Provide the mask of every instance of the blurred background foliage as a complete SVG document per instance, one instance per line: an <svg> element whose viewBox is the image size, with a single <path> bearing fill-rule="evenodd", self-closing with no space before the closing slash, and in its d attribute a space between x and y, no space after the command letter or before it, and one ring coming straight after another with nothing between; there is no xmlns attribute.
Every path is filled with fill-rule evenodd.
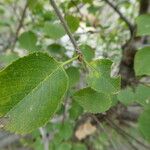
<svg viewBox="0 0 150 150"><path fill-rule="evenodd" d="M54 117L46 126L41 128L26 136L15 135L1 130L0 135L0 149L3 150L55 150L107 150L144 150L150 148L148 143L139 132L137 122L137 116L144 110L141 106L132 103L133 95L132 88L126 88L119 93L119 95L113 97L114 100L112 105L112 109L107 113L97 116L98 120L94 118L89 114L84 112L83 108L75 101L71 97L76 90L84 86L84 82L87 71L84 66L81 66L75 62L65 69L69 77L70 88L64 101ZM64 29L52 8L48 0L23 0L0 0L0 68L2 69L15 60L23 56L36 51L41 51L47 53L60 61L66 61L74 55L74 49ZM114 62L112 71L112 75L117 75L119 71L120 63L122 59L122 52L123 46L131 37L130 31L127 24L105 0L56 0L56 2L65 19L81 50L86 61L89 62L93 59L98 58L109 58ZM131 24L135 24L137 16L139 15L140 7L140 0L110 0L130 22ZM149 84L148 78L142 78L142 82ZM108 115L112 120L104 120L104 117ZM122 111L124 114L131 115L125 112L132 112L131 116L122 115ZM149 119L149 116L143 114L143 118ZM148 88L147 97L150 98L149 91ZM150 128L145 131L150 132ZM150 19L148 14L147 20ZM150 32L148 29L145 33ZM141 47L141 42L138 47ZM118 103L119 100L122 104ZM117 103L117 108L115 107ZM136 119L134 120L135 115Z"/></svg>

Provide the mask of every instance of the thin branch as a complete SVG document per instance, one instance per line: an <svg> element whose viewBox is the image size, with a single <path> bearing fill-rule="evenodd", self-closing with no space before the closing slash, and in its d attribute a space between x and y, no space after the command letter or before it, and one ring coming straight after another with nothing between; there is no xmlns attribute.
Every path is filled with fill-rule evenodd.
<svg viewBox="0 0 150 150"><path fill-rule="evenodd" d="M19 34L20 31L23 25L24 20L25 18L26 12L28 5L28 0L26 0L26 3L23 10L19 24L16 31L14 39L12 45L12 49L11 47L12 51L13 51L15 47Z"/></svg>
<svg viewBox="0 0 150 150"><path fill-rule="evenodd" d="M132 25L128 19L124 16L118 8L118 7L113 4L113 3L108 0L103 0L112 8L113 8L116 13L117 11L117 13L120 17L127 25L129 28L131 35L133 35L134 29L134 25Z"/></svg>
<svg viewBox="0 0 150 150"><path fill-rule="evenodd" d="M109 141L112 146L112 148L113 146L115 150L117 150L117 148L113 143L113 142L111 138L101 123L97 118L95 115L89 114L97 123L106 135L107 136Z"/></svg>
<svg viewBox="0 0 150 150"><path fill-rule="evenodd" d="M121 135L123 139L127 141L131 147L135 150L137 150L139 149L135 146L133 144L127 136L122 132L115 127L109 122L107 120L107 122L117 133Z"/></svg>
<svg viewBox="0 0 150 150"><path fill-rule="evenodd" d="M54 10L61 22L63 26L71 41L75 49L76 53L81 55L80 49L79 48L70 30L68 26L61 13L56 4L54 0L50 0L50 2Z"/></svg>
<svg viewBox="0 0 150 150"><path fill-rule="evenodd" d="M120 130L118 131L123 132L121 133L128 137L134 140L139 144L146 148L146 149L150 149L150 147L146 145L142 142L137 139L128 133L124 130L118 126L111 120L107 118L104 119L107 121L110 125L111 123L111 127L112 125L115 129L116 127L116 130Z"/></svg>

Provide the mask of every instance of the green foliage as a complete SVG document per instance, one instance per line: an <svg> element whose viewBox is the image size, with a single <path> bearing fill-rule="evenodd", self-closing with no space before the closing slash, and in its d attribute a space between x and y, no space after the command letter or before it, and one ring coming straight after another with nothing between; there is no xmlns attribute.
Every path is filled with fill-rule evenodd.
<svg viewBox="0 0 150 150"><path fill-rule="evenodd" d="M36 2L32 0L27 0L28 4L24 1L5 0L1 0L0 5L0 69L4 68L7 64L10 66L0 71L0 127L15 133L23 134L35 131L30 134L34 140L27 137L28 141L20 139L21 144L35 150L44 150L44 144L43 139L49 139L49 150L86 150L90 145L93 149L102 150L111 148L111 141L113 146L117 144L114 149L122 149L122 146L130 145L136 149L141 149L135 141L128 141L120 132L113 129L108 122L105 122L103 117L112 117L112 121L120 126L124 124L124 117L120 117L122 112L122 103L124 108L135 113L135 109L129 110L134 107L140 109L139 113L138 122L134 122L134 130L142 134L150 143L150 116L150 86L148 81L150 73L150 47L143 47L136 52L134 63L135 78L138 83L131 80L133 66L128 64L133 61L129 51L138 46L134 39L127 43L128 40L135 38L135 35L130 35L129 29L123 19L119 17L114 17L116 11L111 11L104 14L104 10L107 4L104 2L98 2L91 0L66 0L58 1L54 0L70 29L81 52L80 59L78 57L71 41L66 33L62 24L54 8L50 5L50 1L37 0ZM137 36L143 36L142 40L138 40L138 45L149 45L150 25L150 14L143 14L139 16L139 8L134 6L139 6L142 1L136 0L129 1L125 0L116 0L114 4L122 14L123 9L123 17L132 24L138 25L133 29ZM77 138L77 131L83 134L91 129L86 121L92 121L90 125L96 127L97 132L80 141L75 139ZM94 113L97 118L100 119L100 124L104 131L98 130L100 126L88 115L90 113ZM145 143L144 139L134 132L132 128L127 128L132 137L132 133L139 140ZM121 84L120 77L114 77L110 74L116 74L119 69L123 79ZM47 137L41 137L41 130L37 129L42 126ZM124 88L124 78L127 85L124 89L120 89L120 85ZM125 66L120 67L120 62L124 62L125 57ZM43 53L39 53L39 51L47 52L50 56ZM116 63L111 70L112 62ZM126 51L122 52L122 45ZM66 100L63 102L63 96ZM118 124L118 119L121 124ZM122 126L123 131L125 126ZM22 58L18 59L20 55ZM137 124L139 130L137 131Z"/></svg>
<svg viewBox="0 0 150 150"><path fill-rule="evenodd" d="M58 54L59 55L63 54L66 50L62 45L55 43L52 44L47 47L49 48L47 48L51 55Z"/></svg>
<svg viewBox="0 0 150 150"><path fill-rule="evenodd" d="M70 143L63 143L59 145L58 150L71 150L72 146Z"/></svg>
<svg viewBox="0 0 150 150"><path fill-rule="evenodd" d="M112 77L114 78L110 77L110 76L112 61L111 61L108 59L102 59L93 61L89 64L90 66L90 72L88 77L87 80L88 85L95 90L99 92L107 93L111 94L112 93L117 93L120 88L120 77Z"/></svg>
<svg viewBox="0 0 150 150"><path fill-rule="evenodd" d="M13 63L0 73L0 96L1 94L0 101L0 116L5 116L7 119L6 124L4 124L5 128L13 132L22 133L27 133L43 125L48 122L49 118L53 116L57 109L57 108L61 102L61 100L65 94L67 89L68 83L68 78L60 63L59 63L51 57L46 54L40 53L34 53L30 55L22 58L21 58Z"/></svg>
<svg viewBox="0 0 150 150"><path fill-rule="evenodd" d="M66 72L69 78L69 83L70 87L76 85L80 78L80 74L78 68L72 66L68 68L67 67Z"/></svg>
<svg viewBox="0 0 150 150"><path fill-rule="evenodd" d="M22 48L31 52L38 50L37 49L36 45L37 41L37 36L35 35L36 34L31 31L26 31L28 32L24 32L20 35L19 39L19 43Z"/></svg>
<svg viewBox="0 0 150 150"><path fill-rule="evenodd" d="M83 44L81 46L80 44L80 49L83 55L84 59L88 62L89 62L93 59L95 54L94 49L92 49L89 45Z"/></svg>
<svg viewBox="0 0 150 150"><path fill-rule="evenodd" d="M101 93L97 92L90 88L85 88L83 89L82 89L75 93L73 97L85 110L85 111L93 113L99 113L104 112L109 109L111 105L111 101L110 96L103 93Z"/></svg>
<svg viewBox="0 0 150 150"><path fill-rule="evenodd" d="M139 122L138 121L139 128L141 132L148 141L150 142L150 106L149 109L147 109L140 115Z"/></svg>
<svg viewBox="0 0 150 150"><path fill-rule="evenodd" d="M138 16L136 20L137 26L137 35L139 36L150 35L150 14L146 14Z"/></svg>
<svg viewBox="0 0 150 150"><path fill-rule="evenodd" d="M79 18L76 17L71 15L67 15L66 14L65 19L72 33L73 32L74 32L78 29L79 25L80 21L79 23Z"/></svg>
<svg viewBox="0 0 150 150"><path fill-rule="evenodd" d="M72 106L69 111L70 116L71 120L72 118L73 120L78 118L80 114L81 115L83 112L83 108L75 101L73 101L71 105Z"/></svg>
<svg viewBox="0 0 150 150"><path fill-rule="evenodd" d="M135 96L133 91L130 87L126 87L128 88L121 90L117 96L118 100L121 102L125 105L127 105L132 104L135 100Z"/></svg>
<svg viewBox="0 0 150 150"><path fill-rule="evenodd" d="M52 39L56 40L60 38L66 34L61 24L60 23L56 23L50 22L51 23L46 22L44 26L44 31L45 35Z"/></svg>
<svg viewBox="0 0 150 150"><path fill-rule="evenodd" d="M150 75L150 66L149 68L150 64L150 60L149 62L150 58L150 47L145 47L141 49L136 53L134 62L134 66L135 72L137 76L144 75Z"/></svg>
<svg viewBox="0 0 150 150"><path fill-rule="evenodd" d="M145 107L150 107L150 87L149 86L139 85L138 87L137 85L135 96L136 101Z"/></svg>
<svg viewBox="0 0 150 150"><path fill-rule="evenodd" d="M59 136L64 140L68 140L72 135L73 133L72 126L73 128L72 124L68 122L64 122L64 123L60 125L60 127Z"/></svg>
<svg viewBox="0 0 150 150"><path fill-rule="evenodd" d="M86 146L84 144L76 143L78 144L74 144L72 148L72 150L87 150Z"/></svg>

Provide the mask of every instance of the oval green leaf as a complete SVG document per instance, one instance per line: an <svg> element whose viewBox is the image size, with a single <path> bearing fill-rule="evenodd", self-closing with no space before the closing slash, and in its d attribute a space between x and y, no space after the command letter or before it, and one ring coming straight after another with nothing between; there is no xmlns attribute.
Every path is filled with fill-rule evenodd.
<svg viewBox="0 0 150 150"><path fill-rule="evenodd" d="M111 70L112 61L111 61L108 59L102 59L93 61L89 64L90 70L89 77L88 75L87 81L88 85L95 90L99 92L111 94L113 93L117 93L119 91L120 87L120 77L112 77L110 76Z"/></svg>
<svg viewBox="0 0 150 150"><path fill-rule="evenodd" d="M65 32L63 26L59 23L45 23L44 30L45 35L51 38L52 39L56 40L60 38L65 35Z"/></svg>
<svg viewBox="0 0 150 150"><path fill-rule="evenodd" d="M103 93L96 92L96 91L88 87L89 88L86 88L82 89L74 94L73 97L85 110L85 111L93 113L99 113L107 111L111 106L111 101L110 96Z"/></svg>
<svg viewBox="0 0 150 150"><path fill-rule="evenodd" d="M37 50L36 44L37 40L37 36L35 35L36 34L31 31L26 31L28 32L23 32L19 37L19 42L20 46L26 50L33 52L33 51Z"/></svg>
<svg viewBox="0 0 150 150"><path fill-rule="evenodd" d="M3 116L7 118L7 121L5 121L4 128L13 132L24 134L30 132L35 129L39 127L44 125L53 116L57 109L62 99L66 92L68 85L68 78L61 64L59 63L51 57L46 54L40 53L34 53L19 59L10 65L0 73L0 116Z"/></svg>

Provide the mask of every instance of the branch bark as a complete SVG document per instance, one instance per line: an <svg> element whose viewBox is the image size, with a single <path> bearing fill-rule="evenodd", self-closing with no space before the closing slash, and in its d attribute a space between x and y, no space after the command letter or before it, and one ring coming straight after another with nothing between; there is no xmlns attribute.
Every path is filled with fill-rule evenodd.
<svg viewBox="0 0 150 150"><path fill-rule="evenodd" d="M104 0L113 10L114 8L114 10L120 17L127 25L129 28L131 35L132 36L134 32L134 25L132 25L132 24L121 12L118 7L113 4L113 3L108 0Z"/></svg>
<svg viewBox="0 0 150 150"><path fill-rule="evenodd" d="M26 2L23 10L22 13L20 21L15 34L14 38L11 48L12 52L13 51L15 47L19 34L20 31L23 25L24 19L25 19L26 11L28 7L28 0L26 0Z"/></svg>
<svg viewBox="0 0 150 150"><path fill-rule="evenodd" d="M61 22L63 26L71 41L75 49L76 53L80 55L81 57L81 53L79 48L70 30L66 22L61 13L56 4L54 0L50 0L50 2L56 14Z"/></svg>

